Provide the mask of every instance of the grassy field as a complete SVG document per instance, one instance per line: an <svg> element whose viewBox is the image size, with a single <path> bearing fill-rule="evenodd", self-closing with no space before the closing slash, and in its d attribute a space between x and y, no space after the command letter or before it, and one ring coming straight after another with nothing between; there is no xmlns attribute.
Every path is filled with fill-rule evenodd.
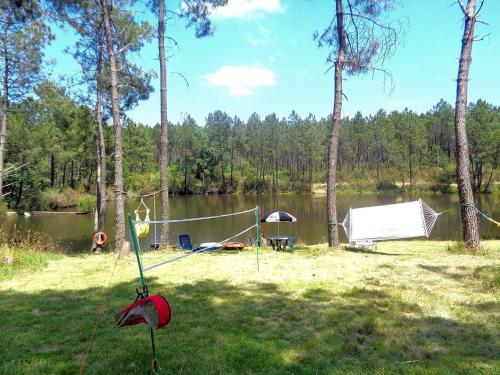
<svg viewBox="0 0 500 375"><path fill-rule="evenodd" d="M498 374L500 370L500 241L486 241L487 255L450 255L444 242L412 241L382 243L376 252L346 249L329 253L324 246L301 247L293 254L264 250L261 255L261 268L257 273L254 252L199 254L146 273L151 292L166 295L172 307L173 317L169 326L157 332L159 363L164 374L407 374ZM74 374L78 372L102 297L105 293L114 261L113 254L62 256L50 261L44 269L28 269L0 281L0 374ZM85 374L148 374L151 366L149 331L145 325L114 329L114 313L134 300L138 274L133 257L119 259L111 288L109 302L89 356ZM145 266L174 256L179 253L164 252L144 255Z"/></svg>

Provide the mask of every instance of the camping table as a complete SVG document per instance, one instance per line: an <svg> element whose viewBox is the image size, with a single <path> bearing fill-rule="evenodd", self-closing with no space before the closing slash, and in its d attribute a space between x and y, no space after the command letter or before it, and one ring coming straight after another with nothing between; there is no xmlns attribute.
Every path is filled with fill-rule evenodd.
<svg viewBox="0 0 500 375"><path fill-rule="evenodd" d="M274 237L269 237L268 239L270 242L273 249L274 250L279 251L283 251L285 250L286 242L288 239L288 237L286 236L272 236Z"/></svg>

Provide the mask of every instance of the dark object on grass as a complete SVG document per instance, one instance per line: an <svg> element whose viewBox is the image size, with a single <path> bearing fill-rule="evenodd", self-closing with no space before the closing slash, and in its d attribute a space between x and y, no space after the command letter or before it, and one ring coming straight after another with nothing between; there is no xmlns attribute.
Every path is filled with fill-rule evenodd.
<svg viewBox="0 0 500 375"><path fill-rule="evenodd" d="M152 329L156 329L164 327L170 322L171 316L171 309L167 301L163 296L157 295L153 295L141 299L119 311L115 316L115 323L118 328L137 324L146 323Z"/></svg>
<svg viewBox="0 0 500 375"><path fill-rule="evenodd" d="M240 242L223 242L222 245L224 250L242 250L244 249L246 245L244 243Z"/></svg>
<svg viewBox="0 0 500 375"><path fill-rule="evenodd" d="M189 234L179 234L179 244L182 250L191 251L193 250L193 247L191 243Z"/></svg>
<svg viewBox="0 0 500 375"><path fill-rule="evenodd" d="M198 246L193 248L190 238L189 234L180 234L179 237L179 244L182 249L186 251L191 251L196 252L210 250L218 250L222 248L222 244L215 242L202 243Z"/></svg>
<svg viewBox="0 0 500 375"><path fill-rule="evenodd" d="M296 235L291 235L287 240L285 244L285 251L288 247L291 252L295 251L294 250L294 248L296 240Z"/></svg>

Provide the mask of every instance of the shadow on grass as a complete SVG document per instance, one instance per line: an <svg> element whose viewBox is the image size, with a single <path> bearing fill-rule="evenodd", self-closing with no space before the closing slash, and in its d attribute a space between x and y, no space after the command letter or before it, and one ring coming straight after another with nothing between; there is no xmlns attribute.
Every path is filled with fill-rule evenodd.
<svg viewBox="0 0 500 375"><path fill-rule="evenodd" d="M222 281L205 280L169 287L152 280L150 290L168 298L173 310L172 323L157 333L159 361L164 374L226 374L259 373L263 374L384 373L453 373L458 369L465 373L476 372L479 366L499 366L498 334L474 322L465 323L438 317L425 317L418 305L395 299L382 290L357 288L341 293L318 287L308 289L299 295L284 291L275 283L263 283L236 285ZM0 372L7 374L73 374L78 372L104 289L90 289L68 291L48 290L34 294L19 293L12 290L0 292L0 311L2 318L0 325ZM118 329L113 328L113 313L132 302L135 296L132 283L113 285L109 303L88 360L87 374L147 374L151 366L149 332L145 325ZM493 316L490 306L475 306L479 310L484 309Z"/></svg>
<svg viewBox="0 0 500 375"><path fill-rule="evenodd" d="M463 281L467 278L471 276L472 270L462 267L459 268L460 271L464 271L462 273L449 271L450 267L448 266L436 266L421 264L417 266L422 269L439 275L456 281ZM468 273L465 271L469 271Z"/></svg>
<svg viewBox="0 0 500 375"><path fill-rule="evenodd" d="M409 254L392 253L388 253L379 251L362 248L358 248L350 246L346 246L342 249L349 252L362 253L373 255L397 256L408 256Z"/></svg>

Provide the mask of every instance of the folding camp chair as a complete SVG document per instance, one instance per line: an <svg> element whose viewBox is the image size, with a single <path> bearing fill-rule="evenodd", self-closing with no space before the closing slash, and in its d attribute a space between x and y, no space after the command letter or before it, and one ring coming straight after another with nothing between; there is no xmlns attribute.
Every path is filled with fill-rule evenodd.
<svg viewBox="0 0 500 375"><path fill-rule="evenodd" d="M182 250L189 251L193 251L193 246L192 246L189 234L179 234L179 244Z"/></svg>
<svg viewBox="0 0 500 375"><path fill-rule="evenodd" d="M182 249L186 251L191 251L193 252L211 250L218 250L222 248L222 244L216 242L212 242L202 243L198 246L193 248L190 238L189 234L180 234L179 237L179 244Z"/></svg>
<svg viewBox="0 0 500 375"><path fill-rule="evenodd" d="M296 239L296 235L291 235L287 240L285 244L285 251L288 247L291 252L295 251L293 250L295 245Z"/></svg>

